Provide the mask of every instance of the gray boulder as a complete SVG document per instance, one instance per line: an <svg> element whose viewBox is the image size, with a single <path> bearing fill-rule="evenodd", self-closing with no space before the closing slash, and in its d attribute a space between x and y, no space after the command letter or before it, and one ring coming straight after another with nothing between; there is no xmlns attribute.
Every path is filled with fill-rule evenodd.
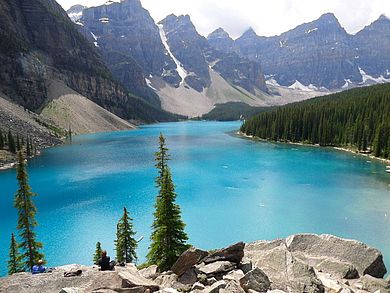
<svg viewBox="0 0 390 293"><path fill-rule="evenodd" d="M390 292L390 283L383 279L376 278L369 275L363 275L365 276L361 277L360 281L362 285L362 289L367 291L370 292L374 292L378 290L385 290L386 292Z"/></svg>
<svg viewBox="0 0 390 293"><path fill-rule="evenodd" d="M244 289L241 287L239 282L235 281L229 281L225 288L220 290L219 292L222 293L245 293Z"/></svg>
<svg viewBox="0 0 390 293"><path fill-rule="evenodd" d="M202 292L207 293L216 293L220 292L220 290L225 288L227 284L225 281L222 280L215 283L209 287L207 288Z"/></svg>
<svg viewBox="0 0 390 293"><path fill-rule="evenodd" d="M208 255L208 252L198 249L194 247L191 247L182 254L177 260L174 264L171 269L176 275L180 276L195 265L201 262L202 259Z"/></svg>
<svg viewBox="0 0 390 293"><path fill-rule="evenodd" d="M149 289L151 293L152 292L157 291L159 290L159 286L154 282L142 276L134 265L131 265L127 264L126 269L118 272L118 276L122 279L122 288L144 287L145 289Z"/></svg>
<svg viewBox="0 0 390 293"><path fill-rule="evenodd" d="M247 290L254 290L258 292L266 292L270 289L271 283L268 277L261 269L257 268L256 268L246 274L240 280L241 287L247 292L249 291Z"/></svg>
<svg viewBox="0 0 390 293"><path fill-rule="evenodd" d="M313 268L296 258L288 251L286 246L282 240L277 240L269 242L265 241L260 241L253 243L247 245L245 249L246 257L252 259L255 267L261 268L270 279L273 285L273 289L278 289L286 291L303 292L299 291L304 289L308 292L323 292L323 288L321 283L316 276Z"/></svg>
<svg viewBox="0 0 390 293"><path fill-rule="evenodd" d="M205 289L205 287L202 283L198 282L197 282L193 284L191 288L192 292L194 290L201 290Z"/></svg>
<svg viewBox="0 0 390 293"><path fill-rule="evenodd" d="M148 267L140 270L139 273L144 277L148 279L155 279L158 275L157 271L158 269L157 265L152 265Z"/></svg>
<svg viewBox="0 0 390 293"><path fill-rule="evenodd" d="M197 280L199 279L197 278L197 274L194 268L192 268L188 270L182 275L178 278L178 281L183 284L187 284L191 285L198 281Z"/></svg>
<svg viewBox="0 0 390 293"><path fill-rule="evenodd" d="M374 248L372 248L359 241L343 239L330 235L300 234L288 237L286 240L287 249L297 257L303 256L311 266L315 266L324 259L332 259L350 264L357 269L358 273L362 276L366 274L379 278L383 278L387 271L383 261L383 257L380 251Z"/></svg>
<svg viewBox="0 0 390 293"><path fill-rule="evenodd" d="M242 241L233 245L223 249L218 250L203 259L203 262L207 264L210 263L218 261L227 261L236 263L240 263L244 255L244 249L245 245Z"/></svg>
<svg viewBox="0 0 390 293"><path fill-rule="evenodd" d="M221 274L226 273L236 268L237 264L227 261L218 261L211 263L207 264L203 264L196 267L197 270L201 273L205 274L207 277Z"/></svg>
<svg viewBox="0 0 390 293"><path fill-rule="evenodd" d="M240 269L245 273L246 273L252 270L253 268L252 261L249 259L245 257L244 257L239 264L238 267Z"/></svg>
<svg viewBox="0 0 390 293"><path fill-rule="evenodd" d="M59 292L62 293L84 293L82 289L74 287L71 287L67 288L61 288L63 289Z"/></svg>
<svg viewBox="0 0 390 293"><path fill-rule="evenodd" d="M339 279L354 279L359 278L359 273L356 268L352 265L351 264L340 261L335 261L328 259L326 259L315 266L318 271L324 271Z"/></svg>
<svg viewBox="0 0 390 293"><path fill-rule="evenodd" d="M224 276L223 277L224 280L229 281L235 281L239 282L240 279L245 275L243 271L238 269L239 270L234 270L229 272L229 273Z"/></svg>
<svg viewBox="0 0 390 293"><path fill-rule="evenodd" d="M117 271L100 272L97 268L77 265L66 265L68 266L59 267L51 273L40 274L32 276L31 273L20 273L10 276L5 279L1 279L0 284L0 292L15 293L28 293L35 292L46 293L61 292L63 289L68 290L84 290L81 292L92 292L95 290L102 288L122 288L122 280L118 275ZM64 277L64 272L78 270L82 270L82 275L77 277ZM126 270L126 268L122 268L121 269Z"/></svg>

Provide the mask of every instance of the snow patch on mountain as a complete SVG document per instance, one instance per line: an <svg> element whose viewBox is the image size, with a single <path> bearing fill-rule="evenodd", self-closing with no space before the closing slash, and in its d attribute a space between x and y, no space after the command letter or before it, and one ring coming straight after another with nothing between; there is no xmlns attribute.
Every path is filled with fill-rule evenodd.
<svg viewBox="0 0 390 293"><path fill-rule="evenodd" d="M68 14L68 15L70 19L74 22L76 22L81 19L82 15L82 11L79 12L71 13Z"/></svg>
<svg viewBox="0 0 390 293"><path fill-rule="evenodd" d="M307 86L302 84L302 83L297 80L287 88L303 91L318 91L319 89L315 86L311 84Z"/></svg>
<svg viewBox="0 0 390 293"><path fill-rule="evenodd" d="M103 4L107 6L115 3L121 3L121 0L110 0L105 3Z"/></svg>
<svg viewBox="0 0 390 293"><path fill-rule="evenodd" d="M350 87L351 83L352 84L354 83L349 79L345 79L345 83L342 87L342 89L346 89Z"/></svg>
<svg viewBox="0 0 390 293"><path fill-rule="evenodd" d="M102 23L109 23L110 22L109 18L105 17L101 18L98 20Z"/></svg>
<svg viewBox="0 0 390 293"><path fill-rule="evenodd" d="M272 77L272 78L266 80L266 84L268 85L275 86L280 86L280 85L276 80L276 79Z"/></svg>
<svg viewBox="0 0 390 293"><path fill-rule="evenodd" d="M188 75L187 71L186 71L181 63L177 59L173 54L171 51L167 41L167 37L166 35L162 24L158 24L161 40L166 50L175 63L177 67L177 71L182 80L180 84L183 84L185 80L185 79Z"/></svg>
<svg viewBox="0 0 390 293"><path fill-rule="evenodd" d="M91 34L94 40L93 44L94 42L95 47L99 47L98 42L97 43L98 38L92 31Z"/></svg>
<svg viewBox="0 0 390 293"><path fill-rule="evenodd" d="M386 78L382 75L376 78L376 77L371 76L364 71L361 67L359 67L359 71L362 77L363 82L362 80L361 84L372 83L372 82L377 83L385 83L390 82L390 78Z"/></svg>
<svg viewBox="0 0 390 293"><path fill-rule="evenodd" d="M153 87L151 80L147 78L145 78L145 80L148 86L153 89L153 90L158 91L155 87Z"/></svg>
<svg viewBox="0 0 390 293"><path fill-rule="evenodd" d="M317 26L316 28L310 29L306 31L306 34L309 34L318 30Z"/></svg>

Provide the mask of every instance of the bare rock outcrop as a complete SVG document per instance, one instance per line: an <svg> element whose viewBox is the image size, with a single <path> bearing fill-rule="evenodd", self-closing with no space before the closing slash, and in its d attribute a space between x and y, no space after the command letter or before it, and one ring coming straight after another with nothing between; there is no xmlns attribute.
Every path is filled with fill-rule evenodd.
<svg viewBox="0 0 390 293"><path fill-rule="evenodd" d="M46 293L111 293L116 292L145 293L149 292L170 293L186 292L199 293L257 293L261 292L272 293L347 293L390 292L390 278L382 279L386 269L382 259L382 254L377 250L357 241L338 238L334 236L326 235L302 234L272 241L259 241L247 244L239 243L210 253L194 248L189 249L181 255L173 267L175 271L159 272L155 265L138 271L136 266L129 264L115 267L115 271L105 272L98 271L97 267L89 267L73 265L56 268L53 272L33 276L28 273L19 273L0 280L0 292L15 293L35 292ZM64 277L65 271L83 270L80 276L68 278Z"/></svg>

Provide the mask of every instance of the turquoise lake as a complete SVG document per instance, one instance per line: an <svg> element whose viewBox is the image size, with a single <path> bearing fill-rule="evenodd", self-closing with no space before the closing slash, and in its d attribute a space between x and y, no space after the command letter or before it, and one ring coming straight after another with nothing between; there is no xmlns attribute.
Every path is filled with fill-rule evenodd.
<svg viewBox="0 0 390 293"><path fill-rule="evenodd" d="M181 122L143 126L139 130L76 136L72 144L45 150L42 155L29 162L30 183L34 192L40 194L35 199L38 210L38 239L44 243L44 251L50 267L70 263L91 264L96 242L100 241L114 259L114 243L116 224L125 205L131 213L138 237L145 236L138 248L139 263L144 261L149 242L156 192L154 185L155 170L153 161L160 132L165 135L172 159L170 163L182 212L191 244L206 249L222 247L242 240L247 242L262 239L273 239L303 232L332 234L342 237L357 239L378 248L384 253L386 264L390 269L390 174L385 173L385 164L352 154L321 148L255 142L235 137L231 133L240 127L240 122ZM10 237L16 226L16 212L13 206L13 199L16 188L15 170L0 171L0 275L5 275Z"/></svg>

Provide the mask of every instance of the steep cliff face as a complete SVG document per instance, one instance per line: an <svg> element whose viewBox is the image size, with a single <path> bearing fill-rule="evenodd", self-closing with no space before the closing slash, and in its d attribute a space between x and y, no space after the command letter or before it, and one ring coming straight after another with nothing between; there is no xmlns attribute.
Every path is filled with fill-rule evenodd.
<svg viewBox="0 0 390 293"><path fill-rule="evenodd" d="M353 45L355 52L355 57L358 61L359 66L368 74L379 79L381 77L390 80L390 19L383 15L377 20L368 26L367 26L353 37Z"/></svg>
<svg viewBox="0 0 390 293"><path fill-rule="evenodd" d="M355 35L350 35L342 28L337 19L333 14L328 13L323 15L318 19L312 22L300 25L294 29L280 35L272 37L258 37L252 28L247 31L232 44L220 31L210 43L215 47L226 52L234 51L254 61L262 63L265 74L284 86L303 87L315 89L325 88L331 90L337 90L353 86L389 81L390 53L390 20L383 16Z"/></svg>
<svg viewBox="0 0 390 293"><path fill-rule="evenodd" d="M107 109L124 118L133 118L146 121L154 121L154 118L140 113L152 107L143 101L128 94L128 92L113 79L110 72L91 43L86 40L78 31L65 12L54 0L18 0L12 1L0 0L0 57L0 90L17 103L33 111L39 111L49 102L47 85L50 80L56 79L64 81L69 87Z"/></svg>
<svg viewBox="0 0 390 293"><path fill-rule="evenodd" d="M232 50L223 50L222 47L233 45L233 41L227 33L221 29L213 33L206 39L198 33L189 16L178 16L171 15L160 22L164 29L168 44L172 52L182 64L188 75L185 80L189 86L199 91L209 87L211 81L209 73L209 68L220 74L223 78L234 86L241 87L256 96L256 89L267 93L263 72L260 63L255 62L239 55Z"/></svg>
<svg viewBox="0 0 390 293"><path fill-rule="evenodd" d="M350 37L341 26L333 14L325 14L315 21L301 25L292 30L275 37L266 38L257 36L252 30L245 33L242 37L237 40L236 44L242 54L253 60L261 61L266 74L271 75L277 80L279 84L287 86L294 84L297 80L304 85L314 85L319 88L324 87L330 89L335 89L340 88L345 84L345 80L350 80L354 82L362 81L354 56L353 52L350 47Z"/></svg>
<svg viewBox="0 0 390 293"><path fill-rule="evenodd" d="M166 51L160 37L159 29L150 15L148 11L143 8L139 0L127 0L119 3L113 2L106 5L88 8L83 11L82 24L91 31L100 50L106 52L105 56L111 53L120 53L135 60L135 61L143 70L145 77L154 76L162 76L165 81L172 85L178 85L180 82L180 77L177 72L175 63ZM116 63L106 59L110 66L117 66L120 62ZM122 69L121 74L124 74Z"/></svg>
<svg viewBox="0 0 390 293"><path fill-rule="evenodd" d="M159 23L163 29L171 52L183 66L186 72L185 81L188 85L199 92L203 91L203 89L209 87L211 82L209 71L209 67L203 53L208 44L205 38L198 34L188 15L174 16L176 15L170 15Z"/></svg>

